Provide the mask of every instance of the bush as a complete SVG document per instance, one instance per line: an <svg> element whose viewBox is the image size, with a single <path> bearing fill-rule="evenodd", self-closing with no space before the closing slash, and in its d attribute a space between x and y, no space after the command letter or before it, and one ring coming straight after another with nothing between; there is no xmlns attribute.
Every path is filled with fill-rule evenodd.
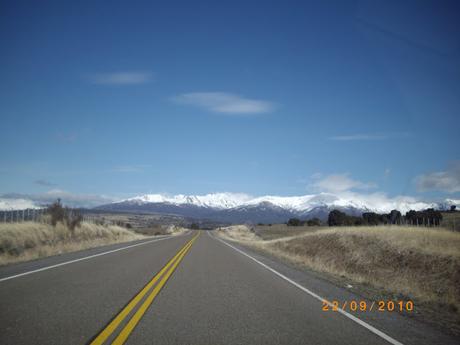
<svg viewBox="0 0 460 345"><path fill-rule="evenodd" d="M67 226L72 233L73 233L76 227L80 227L83 220L83 216L79 210L73 210L67 209L66 212L66 222Z"/></svg>
<svg viewBox="0 0 460 345"><path fill-rule="evenodd" d="M196 223L192 223L190 227L192 230L199 230L200 228L198 224Z"/></svg>
<svg viewBox="0 0 460 345"><path fill-rule="evenodd" d="M49 215L50 213L51 220L51 224L55 227L58 222L60 222L64 223L65 217L65 210L61 203L61 199L57 199L57 201L52 204L52 205L48 207L47 212Z"/></svg>
<svg viewBox="0 0 460 345"><path fill-rule="evenodd" d="M302 223L299 219L295 218L290 218L287 223L288 226L298 226L302 225Z"/></svg>
<svg viewBox="0 0 460 345"><path fill-rule="evenodd" d="M311 219L306 222L308 226L320 226L321 224L321 220L315 217Z"/></svg>
<svg viewBox="0 0 460 345"><path fill-rule="evenodd" d="M73 233L76 227L80 226L83 220L83 216L79 210L75 210L68 208L64 208L62 204L60 199L56 199L58 200L48 207L47 212L50 216L52 226L55 227L59 221L60 222L66 225L69 230Z"/></svg>

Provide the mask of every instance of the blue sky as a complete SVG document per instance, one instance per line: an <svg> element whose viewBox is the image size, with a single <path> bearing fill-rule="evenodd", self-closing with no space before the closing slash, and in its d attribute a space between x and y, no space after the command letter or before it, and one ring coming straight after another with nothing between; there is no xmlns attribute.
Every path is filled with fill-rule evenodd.
<svg viewBox="0 0 460 345"><path fill-rule="evenodd" d="M460 191L459 142L460 86L459 5L454 1L422 1L210 2L46 2L3 1L0 5L0 39L2 43L0 58L0 193L39 194L57 190L72 194L124 197L142 193L201 194L221 191L253 194L298 195L321 191L339 192L353 190L364 193L383 192L389 195L414 195L421 198L458 197Z"/></svg>

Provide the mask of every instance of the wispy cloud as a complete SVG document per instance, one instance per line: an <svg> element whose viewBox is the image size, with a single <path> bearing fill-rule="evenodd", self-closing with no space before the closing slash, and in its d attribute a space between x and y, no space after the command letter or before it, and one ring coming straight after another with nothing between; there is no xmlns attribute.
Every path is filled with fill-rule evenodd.
<svg viewBox="0 0 460 345"><path fill-rule="evenodd" d="M196 106L212 112L228 114L254 114L270 112L274 110L274 104L271 102L263 100L251 99L230 93L220 92L195 92L193 93L186 93L173 97L172 100L178 103Z"/></svg>
<svg viewBox="0 0 460 345"><path fill-rule="evenodd" d="M344 192L352 190L367 190L372 189L377 187L375 183L369 182L364 182L353 179L349 176L346 172L345 174L333 174L324 176L321 174L315 174L311 176L314 181L310 186L310 188L316 191L337 193L338 192Z"/></svg>
<svg viewBox="0 0 460 345"><path fill-rule="evenodd" d="M76 141L78 137L77 133L71 132L73 133L66 133L61 132L57 133L57 139L62 142L69 143L75 142Z"/></svg>
<svg viewBox="0 0 460 345"><path fill-rule="evenodd" d="M110 85L131 85L142 84L147 83L151 81L153 76L151 72L141 71L124 71L126 72L104 73L100 73L92 75L89 78L91 82L95 84Z"/></svg>
<svg viewBox="0 0 460 345"><path fill-rule="evenodd" d="M364 133L347 135L343 135L328 137L329 140L338 141L373 141L384 140L392 138L401 138L410 136L410 133L406 132L399 132L395 133Z"/></svg>
<svg viewBox="0 0 460 345"><path fill-rule="evenodd" d="M390 168L386 168L384 171L384 177L385 179L389 178L391 174L391 170Z"/></svg>
<svg viewBox="0 0 460 345"><path fill-rule="evenodd" d="M126 173L131 173L144 172L146 168L148 168L152 166L148 164L139 164L137 165L125 165L117 166L110 170L113 172Z"/></svg>
<svg viewBox="0 0 460 345"><path fill-rule="evenodd" d="M335 136L327 138L330 140L339 141L351 141L370 140L382 140L387 139L387 136L382 134L354 134L352 135Z"/></svg>
<svg viewBox="0 0 460 345"><path fill-rule="evenodd" d="M442 171L425 174L420 175L415 178L416 187L419 192L436 191L440 191L448 193L456 193L460 192L460 161L453 161L448 167L446 171Z"/></svg>
<svg viewBox="0 0 460 345"><path fill-rule="evenodd" d="M42 179L37 179L39 180L35 180L34 183L41 186L52 187L57 185L55 184L50 182Z"/></svg>

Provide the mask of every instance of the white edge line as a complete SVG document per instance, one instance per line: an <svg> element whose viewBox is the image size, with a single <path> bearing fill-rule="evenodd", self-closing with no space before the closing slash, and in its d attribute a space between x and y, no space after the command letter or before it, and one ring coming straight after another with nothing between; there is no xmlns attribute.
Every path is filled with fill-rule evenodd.
<svg viewBox="0 0 460 345"><path fill-rule="evenodd" d="M235 250L241 254L249 258L273 273L279 277L285 280L318 300L326 303L332 308L332 304L325 299L294 281L265 264L248 254L219 238L213 235L208 232L209 236L219 241ZM378 336L382 338L388 342L394 345L405 345L374 327L365 322L351 314L340 308L339 307L338 312L367 329Z"/></svg>
<svg viewBox="0 0 460 345"><path fill-rule="evenodd" d="M104 252L88 256L72 260L49 266L46 266L35 270L29 271L14 275L6 277L0 279L0 282L6 281L12 279L31 274L51 269L70 264L78 262L109 254L120 251L139 246L147 244L177 237L178 236L169 236L161 238L147 241L131 245ZM181 236L183 235L178 235Z"/></svg>

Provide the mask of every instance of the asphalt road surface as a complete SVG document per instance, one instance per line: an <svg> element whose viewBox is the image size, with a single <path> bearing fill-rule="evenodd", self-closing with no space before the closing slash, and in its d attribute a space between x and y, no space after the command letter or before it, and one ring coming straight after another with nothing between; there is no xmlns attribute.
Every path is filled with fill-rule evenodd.
<svg viewBox="0 0 460 345"><path fill-rule="evenodd" d="M0 344L181 344L388 344L457 344L459 340L398 313L380 312L341 313L323 310L322 299L350 300L359 298L347 290L248 250L219 240L212 233L201 231L179 236L89 250L0 268Z"/></svg>

